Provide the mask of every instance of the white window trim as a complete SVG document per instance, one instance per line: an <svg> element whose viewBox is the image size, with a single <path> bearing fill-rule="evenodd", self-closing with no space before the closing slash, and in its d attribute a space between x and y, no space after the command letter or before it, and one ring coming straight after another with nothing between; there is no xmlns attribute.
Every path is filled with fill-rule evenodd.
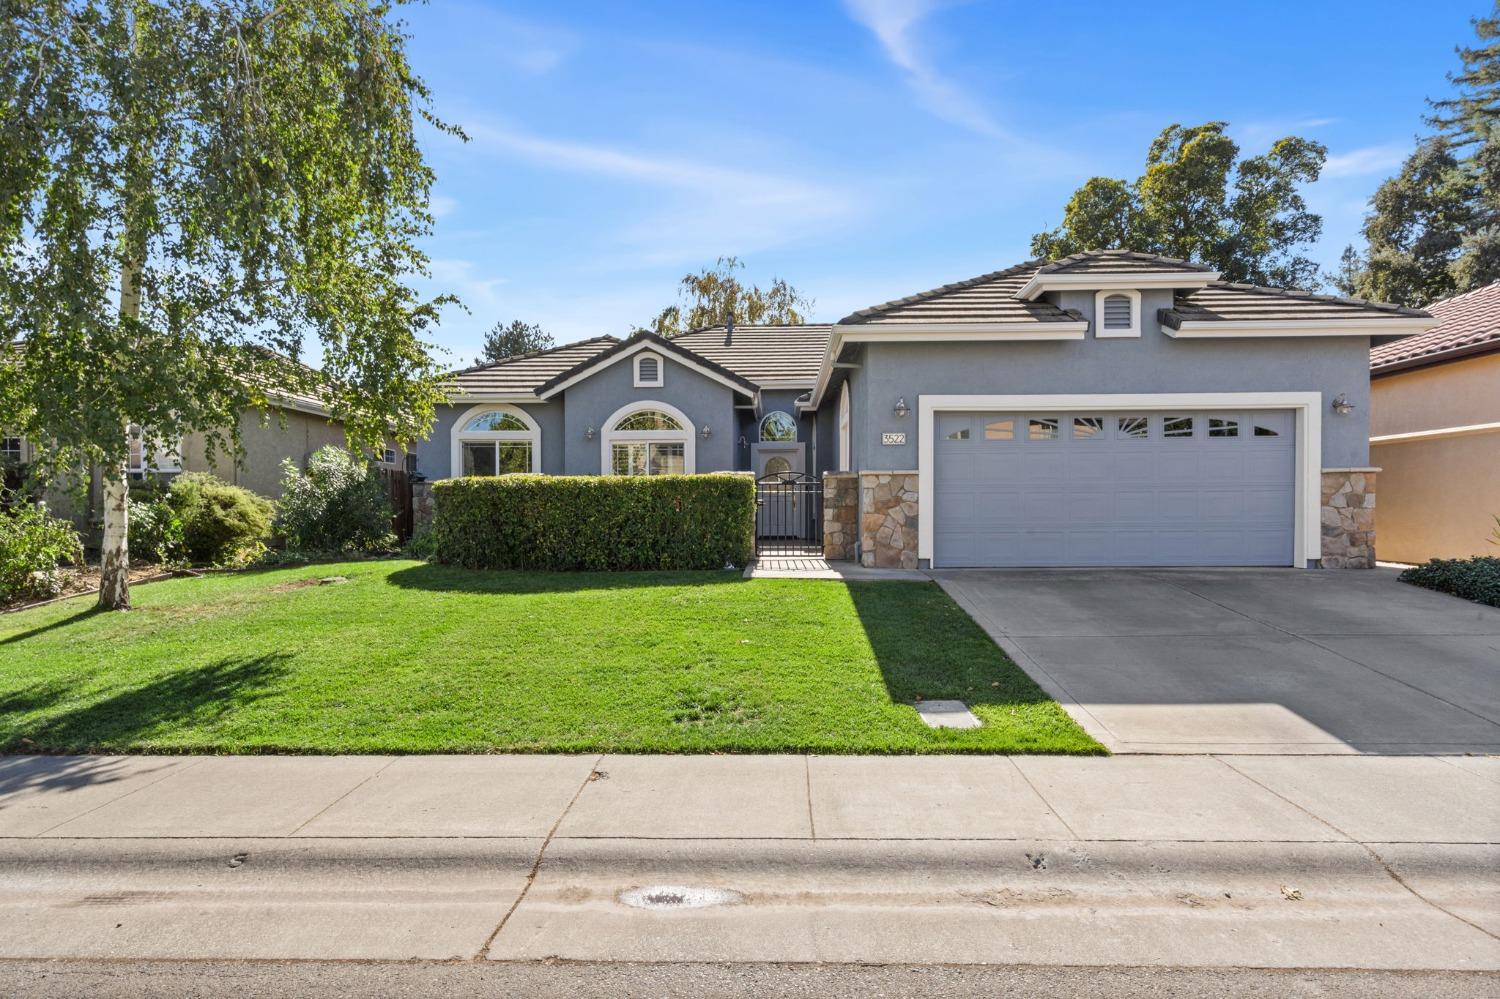
<svg viewBox="0 0 1500 999"><path fill-rule="evenodd" d="M633 383L635 388L660 387L664 385L665 360L661 355L651 351L643 351L635 355L633 362ZM657 363L657 372L654 380L645 380L641 373L641 361L648 359L654 359Z"/></svg>
<svg viewBox="0 0 1500 999"><path fill-rule="evenodd" d="M1142 334L1141 295L1138 290L1131 288L1106 288L1098 291L1095 296L1094 313L1094 335L1096 339L1111 338L1140 338ZM1122 295L1130 299L1131 325L1124 329L1106 329L1104 325L1104 303L1107 298Z"/></svg>
<svg viewBox="0 0 1500 999"><path fill-rule="evenodd" d="M932 563L934 547L934 489L936 414L945 411L971 411L978 410L1048 412L1076 410L1130 411L1290 409L1295 415L1296 474L1295 479L1293 557L1292 566L1301 568L1322 557L1320 517L1322 458L1321 422L1324 403L1321 392L1233 392L1225 393L1095 394L1079 395L924 395L918 399L918 464L919 490L918 557Z"/></svg>
<svg viewBox="0 0 1500 999"><path fill-rule="evenodd" d="M696 474L695 435L693 422L680 410L666 403L653 400L644 400L626 404L615 411L604 423L605 430L601 435L601 474L612 474L612 446L617 443L684 443L684 474ZM620 422L631 415L648 410L658 410L675 419L683 429L678 430L632 431L615 429Z"/></svg>
<svg viewBox="0 0 1500 999"><path fill-rule="evenodd" d="M140 440L140 463L136 463L128 455L126 463L126 470L128 475L142 475L160 473L177 473L182 471L181 458L182 442L180 438L172 445L150 438L141 427L132 425L126 429L129 437L134 441Z"/></svg>
<svg viewBox="0 0 1500 999"><path fill-rule="evenodd" d="M838 408L838 471L848 472L852 470L851 453L852 441L850 399L847 378L841 385Z"/></svg>
<svg viewBox="0 0 1500 999"><path fill-rule="evenodd" d="M541 473L541 428L530 415L517 407L505 404L485 403L473 407L461 414L454 423L450 432L450 478L462 477L462 445L466 442L478 443L487 442L529 442L531 446L531 473ZM471 420L484 412L499 411L514 416L522 421L527 427L527 431L463 431L463 427Z"/></svg>

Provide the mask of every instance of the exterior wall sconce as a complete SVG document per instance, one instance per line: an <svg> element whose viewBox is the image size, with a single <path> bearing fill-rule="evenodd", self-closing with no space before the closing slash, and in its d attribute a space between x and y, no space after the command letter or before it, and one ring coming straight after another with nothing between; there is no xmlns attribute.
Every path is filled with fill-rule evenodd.
<svg viewBox="0 0 1500 999"><path fill-rule="evenodd" d="M894 408L895 415L899 418L904 418L909 414L910 410L904 398L900 397Z"/></svg>
<svg viewBox="0 0 1500 999"><path fill-rule="evenodd" d="M1341 416L1350 414L1355 408L1354 404L1349 402L1345 394L1341 393L1332 400L1331 406L1334 412Z"/></svg>
<svg viewBox="0 0 1500 999"><path fill-rule="evenodd" d="M712 436L712 432L708 425L706 424L702 426L699 432L699 437L704 440L709 440Z"/></svg>
<svg viewBox="0 0 1500 999"><path fill-rule="evenodd" d="M738 439L737 443L740 448L747 448L749 445L748 439L745 435L741 435Z"/></svg>
<svg viewBox="0 0 1500 999"><path fill-rule="evenodd" d="M584 433L585 440L591 441L595 438L596 432L593 426L591 425L587 427Z"/></svg>

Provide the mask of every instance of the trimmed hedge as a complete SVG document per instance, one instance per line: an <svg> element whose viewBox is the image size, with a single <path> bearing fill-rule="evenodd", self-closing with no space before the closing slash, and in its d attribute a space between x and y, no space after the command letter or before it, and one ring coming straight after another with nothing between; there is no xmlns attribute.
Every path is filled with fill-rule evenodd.
<svg viewBox="0 0 1500 999"><path fill-rule="evenodd" d="M435 510L431 540L434 561L471 568L500 569L617 571L719 569L730 563L745 566L754 549L755 483L749 475L719 474L624 477L515 475L450 479L433 484Z"/></svg>
<svg viewBox="0 0 1500 999"><path fill-rule="evenodd" d="M1403 571L1399 578L1403 581L1491 606L1500 607L1500 557L1481 556L1465 559L1435 559L1421 565Z"/></svg>

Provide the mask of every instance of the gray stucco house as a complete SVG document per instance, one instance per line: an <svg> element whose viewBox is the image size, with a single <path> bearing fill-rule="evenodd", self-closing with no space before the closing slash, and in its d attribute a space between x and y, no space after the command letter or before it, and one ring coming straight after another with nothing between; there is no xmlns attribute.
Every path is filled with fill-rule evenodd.
<svg viewBox="0 0 1500 999"><path fill-rule="evenodd" d="M1033 261L861 310L832 325L704 329L668 340L648 334L597 338L454 373L434 434L416 449L418 470L429 478L516 471L556 474L651 474L732 470L806 472L824 479L824 548L828 556L890 566L1224 565L1365 566L1374 564L1375 470L1368 466L1369 350L1373 345L1424 331L1436 322L1421 310L1225 282L1209 267L1125 250L1100 250L1048 263Z"/></svg>

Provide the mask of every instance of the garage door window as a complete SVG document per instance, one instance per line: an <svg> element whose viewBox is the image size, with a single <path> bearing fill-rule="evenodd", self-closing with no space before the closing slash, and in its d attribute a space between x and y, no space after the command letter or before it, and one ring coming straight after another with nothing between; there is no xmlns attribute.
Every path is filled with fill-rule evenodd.
<svg viewBox="0 0 1500 999"><path fill-rule="evenodd" d="M1015 422L1012 418L987 422L985 426L985 440L1015 440Z"/></svg>
<svg viewBox="0 0 1500 999"><path fill-rule="evenodd" d="M1034 441L1059 439L1059 418L1033 418L1029 420L1028 438Z"/></svg>
<svg viewBox="0 0 1500 999"><path fill-rule="evenodd" d="M1209 418L1208 423L1208 433L1209 437L1226 438L1239 437L1239 424L1237 420L1217 418Z"/></svg>
<svg viewBox="0 0 1500 999"><path fill-rule="evenodd" d="M1194 436L1195 419L1190 416L1168 416L1163 419L1163 436L1167 438L1190 438Z"/></svg>
<svg viewBox="0 0 1500 999"><path fill-rule="evenodd" d="M1275 429L1257 424L1254 430L1255 437L1277 437L1281 434Z"/></svg>
<svg viewBox="0 0 1500 999"><path fill-rule="evenodd" d="M1118 436L1124 439L1143 440L1149 438L1149 418L1142 416L1136 417L1122 417L1117 419Z"/></svg>
<svg viewBox="0 0 1500 999"><path fill-rule="evenodd" d="M1073 439L1100 439L1104 436L1105 422L1102 417L1073 417Z"/></svg>

